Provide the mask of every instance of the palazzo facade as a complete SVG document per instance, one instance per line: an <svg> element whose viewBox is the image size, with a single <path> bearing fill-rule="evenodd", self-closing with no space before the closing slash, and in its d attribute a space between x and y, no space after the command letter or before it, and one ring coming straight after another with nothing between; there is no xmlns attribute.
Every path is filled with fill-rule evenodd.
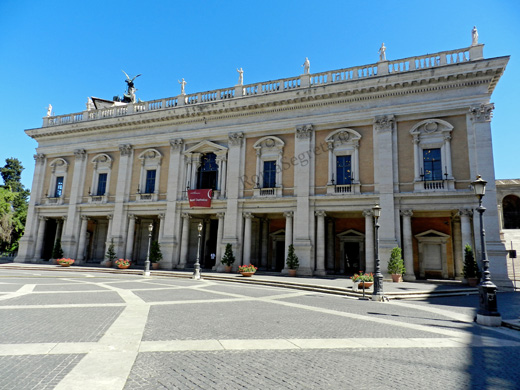
<svg viewBox="0 0 520 390"><path fill-rule="evenodd" d="M265 270L284 272L289 244L293 244L300 263L299 275L351 274L359 271L374 272L374 221L371 208L377 203L383 208L379 223L381 269L384 273L392 247L402 247L407 280L427 277L449 279L462 277L464 243L470 243L479 254L479 224L473 210L478 206L470 184L479 174L488 182L484 199L487 249L493 278L496 284L508 284L505 248L500 239L490 126L492 115L491 95L510 57L483 58L483 45L476 42L466 48L390 61L383 54L378 63L311 74L308 61L301 76L245 85L241 76L236 86L202 93L185 94L183 83L181 94L176 97L96 108L89 105L86 111L65 115L44 117L42 127L25 131L38 142L36 164L26 228L16 262L49 261L56 238L61 238L64 254L80 263L103 263L108 244L113 241L118 256L143 264L146 257L149 224L153 224L152 239L159 241L163 255L161 269L191 268L197 256L198 224L202 223L201 267L223 269L220 260L226 244L231 243L237 260L234 267L249 262ZM213 189L211 207L190 207L187 191Z"/></svg>

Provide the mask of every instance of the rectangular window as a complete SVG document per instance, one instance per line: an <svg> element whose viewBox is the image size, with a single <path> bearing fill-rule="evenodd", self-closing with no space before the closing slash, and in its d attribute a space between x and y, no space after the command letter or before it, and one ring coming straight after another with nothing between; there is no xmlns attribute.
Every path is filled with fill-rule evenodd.
<svg viewBox="0 0 520 390"><path fill-rule="evenodd" d="M433 181L442 180L442 172L441 149L436 147L435 149L423 149L423 156L424 178L425 181Z"/></svg>
<svg viewBox="0 0 520 390"><path fill-rule="evenodd" d="M336 170L337 178L337 185L346 185L351 184L352 180L351 161L351 155L345 156L337 156L336 160L337 162Z"/></svg>
<svg viewBox="0 0 520 390"><path fill-rule="evenodd" d="M157 170L148 170L147 169L146 174L145 193L149 194L154 193L155 189L156 171Z"/></svg>
<svg viewBox="0 0 520 390"><path fill-rule="evenodd" d="M63 189L64 177L62 176L58 176L60 177L56 177L55 194L54 196L57 197L61 197L63 193Z"/></svg>
<svg viewBox="0 0 520 390"><path fill-rule="evenodd" d="M99 175L98 182L97 191L96 195L98 196L102 196L105 195L107 182L107 173L100 173Z"/></svg>
<svg viewBox="0 0 520 390"><path fill-rule="evenodd" d="M263 180L263 188L275 188L276 186L276 161L264 161Z"/></svg>

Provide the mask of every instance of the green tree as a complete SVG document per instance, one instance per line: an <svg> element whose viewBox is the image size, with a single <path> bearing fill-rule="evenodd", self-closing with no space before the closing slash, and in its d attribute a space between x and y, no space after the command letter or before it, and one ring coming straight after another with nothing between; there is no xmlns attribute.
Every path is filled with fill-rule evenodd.
<svg viewBox="0 0 520 390"><path fill-rule="evenodd" d="M221 263L228 266L232 266L235 261L235 258L232 250L232 246L229 242L226 246L224 255L221 260Z"/></svg>
<svg viewBox="0 0 520 390"><path fill-rule="evenodd" d="M18 246L18 242L24 232L25 225L27 216L29 191L25 189L21 181L21 174L24 169L19 159L14 158L8 158L4 167L0 168L0 173L4 181L4 187L3 185L4 195L0 198L0 203L3 203L3 210L8 202L10 212L0 212L0 218L2 218L2 232L0 239L0 250L4 251L13 252L17 250ZM12 195L5 195L5 191L9 192Z"/></svg>
<svg viewBox="0 0 520 390"><path fill-rule="evenodd" d="M469 244L465 244L464 253L464 260L463 273L465 278L481 278L481 273L478 267L478 265L475 259L472 248Z"/></svg>
<svg viewBox="0 0 520 390"><path fill-rule="evenodd" d="M406 272L403 259L402 258L402 253L401 248L397 247L394 247L391 252L390 259L388 263L388 272L391 274L397 274L401 275L405 273Z"/></svg>
<svg viewBox="0 0 520 390"><path fill-rule="evenodd" d="M151 243L149 257L150 262L154 263L158 263L163 257L160 249L160 245L158 241L154 241Z"/></svg>
<svg viewBox="0 0 520 390"><path fill-rule="evenodd" d="M299 261L297 256L295 255L293 243L288 247L288 256L286 260L287 267L290 269L297 269L299 266Z"/></svg>
<svg viewBox="0 0 520 390"><path fill-rule="evenodd" d="M107 261L112 262L117 258L116 251L115 253L114 241L112 237L106 255Z"/></svg>
<svg viewBox="0 0 520 390"><path fill-rule="evenodd" d="M57 238L52 252L52 258L55 259L59 259L63 258L63 251L61 245L61 239L59 238Z"/></svg>

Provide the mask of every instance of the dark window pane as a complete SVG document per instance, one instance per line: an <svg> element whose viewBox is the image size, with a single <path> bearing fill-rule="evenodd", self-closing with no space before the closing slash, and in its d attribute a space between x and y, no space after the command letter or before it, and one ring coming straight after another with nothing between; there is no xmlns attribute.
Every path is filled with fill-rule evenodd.
<svg viewBox="0 0 520 390"><path fill-rule="evenodd" d="M347 156L337 156L336 160L337 164L336 170L337 178L336 184L340 185L344 185L351 184L352 179L351 162L351 156L349 155Z"/></svg>
<svg viewBox="0 0 520 390"><path fill-rule="evenodd" d="M96 195L98 196L102 196L105 195L106 190L107 178L107 173L103 173L99 174L97 191Z"/></svg>
<svg viewBox="0 0 520 390"><path fill-rule="evenodd" d="M146 174L145 193L154 193L155 189L156 171L157 170L147 170Z"/></svg>
<svg viewBox="0 0 520 390"><path fill-rule="evenodd" d="M264 161L263 180L263 188L275 188L276 186L276 161Z"/></svg>
<svg viewBox="0 0 520 390"><path fill-rule="evenodd" d="M217 190L218 166L216 162L216 155L213 153L207 153L202 157L201 164L198 174L198 189L210 189Z"/></svg>
<svg viewBox="0 0 520 390"><path fill-rule="evenodd" d="M423 149L423 162L424 176L424 180L429 181L442 180L442 170L441 151L439 147L434 149Z"/></svg>
<svg viewBox="0 0 520 390"><path fill-rule="evenodd" d="M55 193L55 197L61 197L63 193L63 189L64 177L61 176L56 178Z"/></svg>

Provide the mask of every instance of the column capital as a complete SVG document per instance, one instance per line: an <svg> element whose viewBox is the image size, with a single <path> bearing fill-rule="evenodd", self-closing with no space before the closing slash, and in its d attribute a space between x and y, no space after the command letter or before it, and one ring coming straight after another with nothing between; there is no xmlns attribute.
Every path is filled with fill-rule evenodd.
<svg viewBox="0 0 520 390"><path fill-rule="evenodd" d="M248 219L252 219L255 217L251 214L253 213L248 212L244 212L243 215L244 218Z"/></svg>
<svg viewBox="0 0 520 390"><path fill-rule="evenodd" d="M216 214L218 218L219 219L223 219L225 217L225 213L224 212L220 212Z"/></svg>
<svg viewBox="0 0 520 390"><path fill-rule="evenodd" d="M413 210L409 209L404 209L406 210L401 210L400 213L401 216L410 218L411 217L413 216Z"/></svg>
<svg viewBox="0 0 520 390"><path fill-rule="evenodd" d="M160 220L164 220L165 219L165 215L164 213L160 213L159 212L158 217Z"/></svg>
<svg viewBox="0 0 520 390"><path fill-rule="evenodd" d="M191 218L190 214L186 213L182 213L181 217L184 219L190 220L189 219Z"/></svg>
<svg viewBox="0 0 520 390"><path fill-rule="evenodd" d="M232 146L241 146L244 138L244 134L241 132L237 132L233 133L229 133L228 138L229 136L229 144Z"/></svg>
<svg viewBox="0 0 520 390"><path fill-rule="evenodd" d="M373 213L372 209L364 209L362 213L364 217L372 218L373 217Z"/></svg>
<svg viewBox="0 0 520 390"><path fill-rule="evenodd" d="M179 138L180 139L174 139L170 140L170 145L173 150L180 150L183 144L183 139Z"/></svg>
<svg viewBox="0 0 520 390"><path fill-rule="evenodd" d="M120 154L123 156L129 156L131 153L132 149L132 145L128 144L122 144L120 145L119 146Z"/></svg>
<svg viewBox="0 0 520 390"><path fill-rule="evenodd" d="M313 125L311 124L307 124L305 125L301 125L296 127L296 137L299 139L306 139L311 137L313 129Z"/></svg>
<svg viewBox="0 0 520 390"><path fill-rule="evenodd" d="M81 215L81 220L84 221L88 221L89 219L90 218L86 215Z"/></svg>
<svg viewBox="0 0 520 390"><path fill-rule="evenodd" d="M472 117L472 119L476 122L490 122L492 118L493 115L494 105L493 103L490 103L486 104L480 104L479 106L475 106L471 107L469 111Z"/></svg>
<svg viewBox="0 0 520 390"><path fill-rule="evenodd" d="M374 120L374 124L375 128L378 132L389 132L393 131L395 123L395 116L393 115L382 115L380 116L376 116Z"/></svg>
<svg viewBox="0 0 520 390"><path fill-rule="evenodd" d="M45 161L46 155L42 153L38 153L33 155L34 159L35 159L36 165L41 164L43 165Z"/></svg>
<svg viewBox="0 0 520 390"><path fill-rule="evenodd" d="M323 219L326 215L326 212L323 210L319 210L315 211L316 218L317 217L323 217Z"/></svg>
<svg viewBox="0 0 520 390"><path fill-rule="evenodd" d="M109 220L113 219L113 214L108 214L107 213L106 218Z"/></svg>
<svg viewBox="0 0 520 390"><path fill-rule="evenodd" d="M45 221L49 219L48 218L44 216L40 216L37 218L41 221Z"/></svg>
<svg viewBox="0 0 520 390"><path fill-rule="evenodd" d="M132 220L131 219L137 220L139 218L134 214L128 214L128 219Z"/></svg>
<svg viewBox="0 0 520 390"><path fill-rule="evenodd" d="M77 160L85 161L87 153L85 149L75 149L74 152L74 154Z"/></svg>
<svg viewBox="0 0 520 390"><path fill-rule="evenodd" d="M294 214L294 212L290 211L286 212L283 213L284 217L289 218L293 218Z"/></svg>
<svg viewBox="0 0 520 390"><path fill-rule="evenodd" d="M67 220L67 216L65 215L66 216L62 216L62 220L65 222Z"/></svg>
<svg viewBox="0 0 520 390"><path fill-rule="evenodd" d="M460 216L464 216L471 217L473 214L473 210L471 209L459 209L457 213Z"/></svg>

